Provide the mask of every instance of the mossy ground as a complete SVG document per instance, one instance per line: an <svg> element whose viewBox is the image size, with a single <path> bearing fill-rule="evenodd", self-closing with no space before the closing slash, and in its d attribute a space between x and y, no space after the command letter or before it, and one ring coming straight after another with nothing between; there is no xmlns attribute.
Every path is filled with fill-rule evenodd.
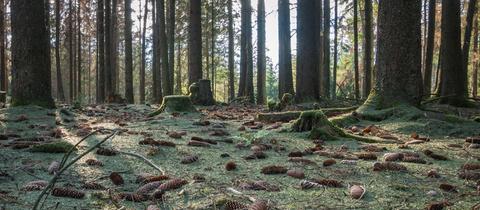
<svg viewBox="0 0 480 210"><path fill-rule="evenodd" d="M357 165L338 164L323 168L322 162L329 158L313 154L304 157L317 165L305 165L288 161L288 153L292 151L302 151L306 148L314 146L307 133L295 133L287 132L291 125L287 123L276 129L267 130L268 124L262 129L238 130L244 123L254 119L257 109L210 107L203 109L203 114L183 114L177 115L161 114L151 119L146 116L157 108L137 105L132 106L109 106L87 107L82 110L66 109L73 114L69 116L58 110L47 110L37 107L19 107L0 110L1 126L0 133L16 133L24 137L41 135L45 130L59 128L65 133L61 140L73 143L79 140L78 130L90 126L93 130L100 127L128 129L131 134L124 133L105 145L119 150L137 153L145 156L161 167L171 176L192 180L195 175L205 176L206 181L202 183L191 183L179 190L166 193L164 204L158 204L165 209L215 209L213 203L225 197L246 203L250 203L245 197L233 194L226 189L231 187L251 197L267 200L277 209L422 209L431 202L447 200L452 201L451 209L469 209L480 201L480 195L470 195L475 192L475 182L458 179L456 174L465 162L478 163L479 150L446 147L449 143L463 145L465 136L480 135L480 124L469 121L461 122L422 118L392 119L380 122L362 121L353 123L358 126L376 125L393 133L406 142L412 132L431 137L432 141L417 145L410 145L410 149L399 149L397 144L375 144L380 147L387 147L387 152L398 151L409 151L420 152L424 149L429 149L449 157L450 161L437 161L421 155L430 164L401 163L408 167L407 173L389 172L372 172L373 161L358 161ZM1 147L0 152L0 172L5 175L0 177L0 206L9 209L30 209L40 192L22 192L18 189L29 181L52 178L46 169L53 160L60 161L64 154L30 153L27 149L17 150ZM109 157L101 156L91 153L76 164L63 175L57 185L80 188L85 181L96 181L118 192L131 192L140 186L135 181L136 174L144 172L156 174L155 170L137 159L120 155ZM299 188L300 180L284 175L263 175L260 170L266 165L281 165L291 169L303 169L307 178L326 178L339 180L344 183L344 188L326 188L303 190ZM103 191L87 191L86 199L78 200L49 196L44 208L53 208L59 203L58 209L115 209L114 205L107 199ZM285 146L285 151L268 150L266 159L246 161L243 157L251 154L250 148L240 149L235 146L241 142L249 143L256 142ZM280 188L280 192L245 191L238 188L238 181L254 181L263 180ZM326 142L325 151L339 151L342 145L348 147L346 154L357 152L363 143L346 139ZM215 140L233 139L234 144L222 143L206 148L185 146L193 135ZM159 147L156 151L152 147L137 144L146 137L131 132L149 134L155 139L175 142L177 147ZM368 191L362 201L349 198L347 185L362 184ZM121 172L126 183L118 188L109 181L108 176L112 171ZM100 135L82 143L76 155L98 142L104 135ZM131 209L145 209L149 202L139 203L121 201L121 205ZM459 193L447 193L439 189L440 183L448 183L458 187ZM185 155L199 155L199 161L189 165L179 164ZM104 167L92 167L85 164L87 158L96 158L104 163ZM180 139L174 139L167 136L167 131L186 131L187 135ZM210 131L223 128L231 136L221 137L209 136ZM443 178L437 179L427 178L426 173L431 169L437 169ZM239 167L233 171L226 171L223 166L229 161L235 161ZM210 126L193 125L200 119L211 120ZM21 115L25 115L28 120L13 122ZM435 196L426 195L431 189L439 193ZM18 198L10 201L5 195ZM220 157L223 153L230 154L227 158ZM384 152L378 154L380 159Z"/></svg>

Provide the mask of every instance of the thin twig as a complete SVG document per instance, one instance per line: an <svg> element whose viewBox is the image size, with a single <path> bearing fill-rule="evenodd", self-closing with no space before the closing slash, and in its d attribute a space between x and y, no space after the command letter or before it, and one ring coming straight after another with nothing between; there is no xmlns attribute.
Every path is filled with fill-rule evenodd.
<svg viewBox="0 0 480 210"><path fill-rule="evenodd" d="M146 163L157 170L163 175L165 175L166 174L164 170L160 167L154 164L152 161L141 155L129 152L120 151L116 151L122 154L135 157L141 159Z"/></svg>

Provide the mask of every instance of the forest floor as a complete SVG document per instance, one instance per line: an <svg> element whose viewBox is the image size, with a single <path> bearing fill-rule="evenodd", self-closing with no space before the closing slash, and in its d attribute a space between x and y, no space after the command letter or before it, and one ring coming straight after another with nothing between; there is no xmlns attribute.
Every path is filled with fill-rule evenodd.
<svg viewBox="0 0 480 210"><path fill-rule="evenodd" d="M471 209L480 204L479 180L480 160L479 144L466 144L466 137L480 136L480 123L472 121L410 119L405 121L387 120L379 122L361 121L344 128L348 132L391 139L391 143L369 144L347 139L332 141L313 141L307 138L308 133L290 133L290 123L262 123L255 120L256 113L262 111L255 107L203 107L198 114L176 113L147 117L156 107L141 105L99 105L81 108L63 107L53 110L31 107L7 108L0 111L0 209L31 209L45 184L31 185L30 181L51 180L53 175L49 174L49 167L53 161L61 161L64 154L35 152L30 148L50 142L65 141L74 144L91 132L101 128L122 129L122 133L105 143L102 147L142 155L164 170L171 179L183 179L189 182L178 189L166 192L161 201L131 202L128 196L116 196L124 192L135 192L143 183L137 183L146 177L145 173L159 176L160 172L137 158L120 153L114 156L103 156L94 151L81 159L61 175L55 186L79 190L86 193L82 200L49 195L43 205L43 209L116 209L123 206L127 209L146 209L148 205L155 204L162 209L221 209L227 200L249 205L256 199L268 201L271 209L422 209L436 202L450 209ZM413 162L398 162L408 170L394 171L373 171L373 165L377 162L383 162L384 154L397 152L413 158ZM269 175L262 173L262 168L274 165L284 167L289 170L304 171L305 177L294 178L280 170L281 174ZM104 132L87 139L72 156L80 155L108 134ZM352 199L348 188L353 185L362 185L366 191L361 199ZM109 177L112 172L118 172L124 180L124 184L114 185ZM467 162L470 176L468 181L459 177ZM195 146L188 145L192 139L212 141ZM468 113L468 117L479 116L480 111L472 109L460 113ZM232 160L236 165L235 169L227 172L225 164ZM98 190L85 189L85 183L97 183ZM92 166L86 163L99 163L88 159L99 160L102 166ZM424 150L431 150L435 155L426 156ZM439 178L427 177L437 172ZM263 151L265 158L260 156L258 151ZM61 195L73 195L66 192Z"/></svg>

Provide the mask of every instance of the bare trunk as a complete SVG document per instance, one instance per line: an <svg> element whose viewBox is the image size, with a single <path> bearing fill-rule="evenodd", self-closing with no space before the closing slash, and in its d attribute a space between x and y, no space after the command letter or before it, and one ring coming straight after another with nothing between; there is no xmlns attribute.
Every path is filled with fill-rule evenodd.
<svg viewBox="0 0 480 210"><path fill-rule="evenodd" d="M189 85L202 79L202 39L201 16L201 0L190 0L190 4L189 27L189 69Z"/></svg>
<svg viewBox="0 0 480 210"><path fill-rule="evenodd" d="M463 89L467 92L468 92L468 65L471 39L472 31L473 20L475 16L477 4L477 0L470 0L469 3L466 21L465 31L464 36L464 40L462 54L462 64L461 81L465 81L464 85Z"/></svg>
<svg viewBox="0 0 480 210"><path fill-rule="evenodd" d="M323 32L324 38L323 42L325 43L323 44L324 50L324 61L323 65L321 81L322 87L320 90L320 95L326 98L330 98L330 79L331 75L330 68L330 54L331 56L330 47L330 25L331 27L330 20L330 0L324 0L324 7L323 5L324 13L324 23L323 27L324 31Z"/></svg>
<svg viewBox="0 0 480 210"><path fill-rule="evenodd" d="M125 27L124 31L125 41L125 96L127 103L134 103L133 82L133 60L132 37L132 19L131 15L132 11L131 4L131 0L125 0Z"/></svg>
<svg viewBox="0 0 480 210"><path fill-rule="evenodd" d="M473 28L474 33L473 38L474 36L474 50L473 48L474 53L473 62L472 85L472 96L475 98L477 98L478 85L478 69L479 61L478 63L479 54L479 50L478 43L479 35L478 18L478 14L474 19L474 26L473 24L474 30Z"/></svg>
<svg viewBox="0 0 480 210"><path fill-rule="evenodd" d="M257 22L258 26L258 30L257 34L258 38L257 44L258 42L257 50L258 52L257 59L257 104L261 105L265 104L266 94L265 96L266 90L265 84L266 82L266 60L265 33L265 4L264 0L258 0L258 18Z"/></svg>
<svg viewBox="0 0 480 210"><path fill-rule="evenodd" d="M139 93L140 103L143 104L145 103L145 80L146 60L146 30L148 11L148 0L145 0L143 23L141 47L141 59L140 78L140 82Z"/></svg>
<svg viewBox="0 0 480 210"><path fill-rule="evenodd" d="M338 0L335 0L335 6L334 29L334 59L333 61L334 63L332 79L332 93L331 95L334 100L336 97L337 76L338 58L338 13Z"/></svg>
<svg viewBox="0 0 480 210"><path fill-rule="evenodd" d="M372 81L372 62L373 42L372 44L373 30L372 21L373 17L372 0L365 0L365 9L364 40L364 76L362 90L362 95L365 99L370 93Z"/></svg>
<svg viewBox="0 0 480 210"><path fill-rule="evenodd" d="M360 99L360 91L359 72L359 53L358 34L358 0L354 0L353 2L354 16L354 86L355 90L354 91L355 95L355 99Z"/></svg>
<svg viewBox="0 0 480 210"><path fill-rule="evenodd" d="M105 36L104 13L104 0L98 0L97 5L97 43L98 47L97 52L97 63L98 69L97 73L98 81L96 91L96 96L97 94L96 101L97 103L101 103L105 102L105 89L106 91L105 82L105 55Z"/></svg>
<svg viewBox="0 0 480 210"><path fill-rule="evenodd" d="M234 49L235 45L234 40L234 31L233 26L234 22L233 17L232 0L228 0L227 6L228 12L228 46L229 50L228 51L228 64L229 74L228 78L229 78L228 82L229 92L229 101L233 100L235 97L235 74L234 76L235 68L235 54Z"/></svg>
<svg viewBox="0 0 480 210"><path fill-rule="evenodd" d="M279 92L279 98L281 99L285 93L294 94L293 81L292 71L291 50L291 43L290 20L290 4L289 0L278 0L279 14L278 13L279 23L279 32L279 43L281 43L279 46L279 82L278 86Z"/></svg>
<svg viewBox="0 0 480 210"><path fill-rule="evenodd" d="M424 79L423 83L424 85L424 95L427 95L427 97L431 94L432 84L432 78L433 58L435 42L436 17L436 0L429 0L429 4L428 27L428 37L426 45L427 45L425 56Z"/></svg>
<svg viewBox="0 0 480 210"><path fill-rule="evenodd" d="M175 78L174 80L175 64L175 31L176 25L175 21L176 0L168 0L168 38L167 36L168 42L168 57L169 65L168 69L169 75L169 88L171 93L173 94L174 92L174 84Z"/></svg>

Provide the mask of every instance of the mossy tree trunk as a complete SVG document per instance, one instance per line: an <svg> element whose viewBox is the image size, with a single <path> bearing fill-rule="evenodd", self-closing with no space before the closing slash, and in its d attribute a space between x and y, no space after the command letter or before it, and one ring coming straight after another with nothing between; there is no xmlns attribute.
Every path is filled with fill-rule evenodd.
<svg viewBox="0 0 480 210"><path fill-rule="evenodd" d="M49 62L49 39L46 24L45 1L16 0L11 2L12 49L12 105L22 105L33 104L48 107L54 107L54 103L51 94L51 77Z"/></svg>
<svg viewBox="0 0 480 210"><path fill-rule="evenodd" d="M420 105L422 92L421 61L421 0L410 1L384 0L379 2L378 37L377 63L376 80L374 88L371 92L369 98L364 106L372 106L378 109L382 109L392 107L401 104L407 104L415 106Z"/></svg>

